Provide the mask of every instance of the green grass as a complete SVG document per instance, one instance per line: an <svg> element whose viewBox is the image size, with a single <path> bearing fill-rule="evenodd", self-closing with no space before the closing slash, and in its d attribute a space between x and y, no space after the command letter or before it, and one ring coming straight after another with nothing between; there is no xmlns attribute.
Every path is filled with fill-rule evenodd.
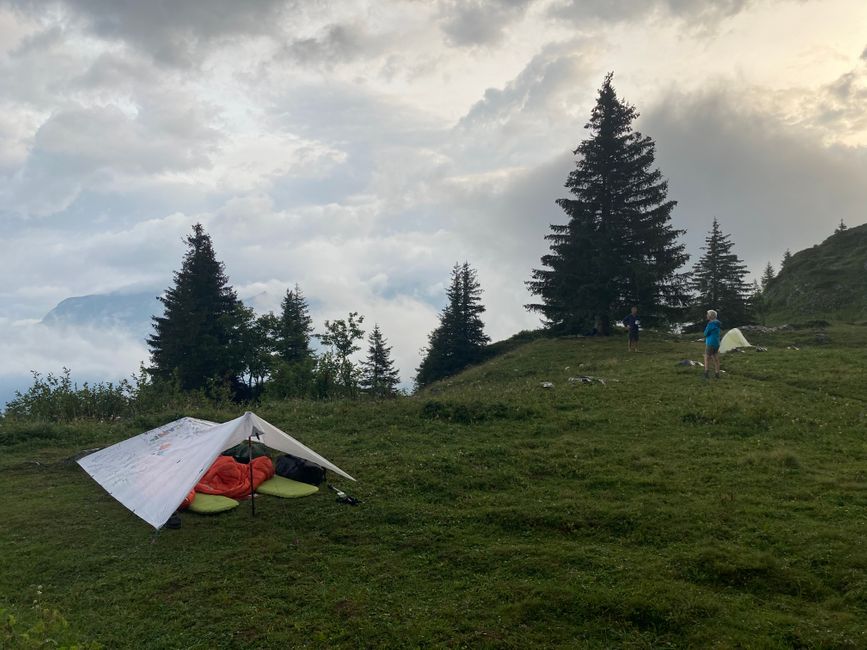
<svg viewBox="0 0 867 650"><path fill-rule="evenodd" d="M382 403L289 403L264 405L257 413L307 443L361 480L340 485L365 502L356 508L337 504L327 492L299 500L259 499L254 519L248 505L212 518L183 515L183 528L154 533L65 458L82 448L103 445L142 431L161 419L59 426L0 424L0 606L26 618L34 606L58 612L69 624L66 634L110 648L390 647L867 648L867 555L863 551L867 513L867 327L835 325L822 346L811 330L756 336L769 352L725 355L723 380L704 383L699 369L676 366L682 358L700 359L702 344L646 334L639 354L627 354L625 341L589 339L535 340L408 399ZM614 380L605 385L568 383L579 373ZM228 419L237 413L198 413L200 417Z"/></svg>

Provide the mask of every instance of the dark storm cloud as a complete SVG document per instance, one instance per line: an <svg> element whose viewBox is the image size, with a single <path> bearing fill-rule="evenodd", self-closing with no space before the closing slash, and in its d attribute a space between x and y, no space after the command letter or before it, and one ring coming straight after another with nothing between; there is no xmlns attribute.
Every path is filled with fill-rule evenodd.
<svg viewBox="0 0 867 650"><path fill-rule="evenodd" d="M786 248L795 251L819 242L829 235L841 218L851 225L865 222L864 207L867 203L867 151L858 148L826 147L818 138L807 135L803 129L788 127L771 116L748 108L748 98L720 91L697 95L672 95L664 102L646 111L640 121L639 128L657 142L657 164L670 183L670 198L680 201L673 215L677 225L688 229L687 242L692 253L696 253L714 217L718 217L724 231L732 234L739 253L757 272L769 258L775 265Z"/></svg>
<svg viewBox="0 0 867 650"><path fill-rule="evenodd" d="M196 63L203 53L225 40L232 40L240 36L252 36L278 33L292 4L286 0L257 0L253 2L240 2L236 0L119 0L57 0L53 2L34 3L27 0L5 0L4 4L11 5L28 14L46 16L53 14L58 6L64 10L72 23L80 24L87 31L101 38L124 42L162 63L177 66L186 66Z"/></svg>
<svg viewBox="0 0 867 650"><path fill-rule="evenodd" d="M456 46L490 45L498 43L503 37L505 28L522 17L533 0L451 0L440 3L440 12L442 17L440 26L449 43Z"/></svg>

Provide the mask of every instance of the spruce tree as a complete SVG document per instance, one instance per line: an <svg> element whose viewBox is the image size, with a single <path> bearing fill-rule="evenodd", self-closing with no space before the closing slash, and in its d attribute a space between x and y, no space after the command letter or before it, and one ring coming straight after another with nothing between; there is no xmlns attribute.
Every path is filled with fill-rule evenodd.
<svg viewBox="0 0 867 650"><path fill-rule="evenodd" d="M279 398L301 398L309 396L312 391L316 359L310 345L313 327L307 303L297 283L292 290L287 290L281 302L280 314L272 317L270 335L273 345L273 368L266 388L269 395Z"/></svg>
<svg viewBox="0 0 867 650"><path fill-rule="evenodd" d="M781 271L785 269L791 260L792 255L789 249L786 249L783 256L780 267Z"/></svg>
<svg viewBox="0 0 867 650"><path fill-rule="evenodd" d="M377 323L369 336L367 358L362 364L362 373L360 385L363 391L375 397L391 397L397 394L397 387L400 382L398 372L391 357L391 348L383 336Z"/></svg>
<svg viewBox="0 0 867 650"><path fill-rule="evenodd" d="M843 232L847 230L848 228L844 222L843 219L841 219L838 227L835 229L834 234L838 234Z"/></svg>
<svg viewBox="0 0 867 650"><path fill-rule="evenodd" d="M752 284L750 295L748 299L748 308L749 312L760 324L765 325L767 313L767 303L765 295L761 285L759 281L754 280Z"/></svg>
<svg viewBox="0 0 867 650"><path fill-rule="evenodd" d="M188 249L184 256L180 270L174 273L174 284L159 299L165 307L164 315L153 317L154 332L147 340L151 354L152 366L149 370L154 377L165 379L176 377L182 389L189 390L204 388L216 383L231 386L234 391L241 384L240 376L244 369L244 336L249 325L250 315L228 283L223 264L217 260L210 237L200 224L196 224L187 240Z"/></svg>
<svg viewBox="0 0 867 650"><path fill-rule="evenodd" d="M771 263L769 261L765 268L761 277L761 290L762 292L766 291L770 283L775 277L775 271Z"/></svg>
<svg viewBox="0 0 867 650"><path fill-rule="evenodd" d="M612 72L604 80L586 128L591 134L574 152L578 160L565 185L573 196L556 201L569 218L565 225L552 225L548 239L551 251L541 259L543 268L533 270L528 289L541 300L525 307L542 314L548 327L560 333L577 333L595 325L608 334L612 319L635 305L641 310L643 321L650 323L672 317L687 304L685 276L677 272L688 259L684 246L677 241L682 232L671 227L671 213L677 202L667 199L668 187L660 171L654 168L655 145L652 139L632 130L632 122L639 116L635 108L619 99L612 85Z"/></svg>
<svg viewBox="0 0 867 650"><path fill-rule="evenodd" d="M276 330L276 348L280 359L289 364L299 363L309 360L312 356L310 345L310 339L313 330L312 321L307 303L297 283L293 290L287 290L281 304L281 311Z"/></svg>
<svg viewBox="0 0 867 650"><path fill-rule="evenodd" d="M429 336L428 346L424 352L424 357L417 371L416 382L420 387L447 376L451 375L480 360L485 346L491 340L484 332L484 325L480 316L486 309L481 303L482 290L477 278L477 273L467 262L453 266L449 287L447 291L447 303L440 315L440 324Z"/></svg>
<svg viewBox="0 0 867 650"><path fill-rule="evenodd" d="M723 234L716 218L701 250L705 251L692 270L691 286L695 293L693 316L697 324L703 324L705 311L712 308L717 311L720 319L730 328L748 322L750 318L749 301L750 291L745 279L748 274L747 267L732 250L734 245L729 236Z"/></svg>

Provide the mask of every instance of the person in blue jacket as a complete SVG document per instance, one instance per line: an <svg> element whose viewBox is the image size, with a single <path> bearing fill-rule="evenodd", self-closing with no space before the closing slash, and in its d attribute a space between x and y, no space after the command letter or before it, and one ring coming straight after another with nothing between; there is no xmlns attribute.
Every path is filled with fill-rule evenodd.
<svg viewBox="0 0 867 650"><path fill-rule="evenodd" d="M708 380L711 362L713 362L715 369L715 378L719 380L720 374L720 368L719 353L721 330L721 323L717 318L717 312L714 310L708 310L706 315L708 323L704 331L705 342L704 369L704 378Z"/></svg>

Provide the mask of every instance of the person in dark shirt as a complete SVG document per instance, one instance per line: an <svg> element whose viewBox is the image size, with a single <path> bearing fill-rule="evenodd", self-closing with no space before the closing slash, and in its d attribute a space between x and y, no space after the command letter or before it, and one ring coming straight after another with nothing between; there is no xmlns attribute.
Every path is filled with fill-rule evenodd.
<svg viewBox="0 0 867 650"><path fill-rule="evenodd" d="M639 350L639 330L640 322L638 318L638 308L633 306L629 315L623 319L622 323L628 328L628 350L638 352Z"/></svg>

